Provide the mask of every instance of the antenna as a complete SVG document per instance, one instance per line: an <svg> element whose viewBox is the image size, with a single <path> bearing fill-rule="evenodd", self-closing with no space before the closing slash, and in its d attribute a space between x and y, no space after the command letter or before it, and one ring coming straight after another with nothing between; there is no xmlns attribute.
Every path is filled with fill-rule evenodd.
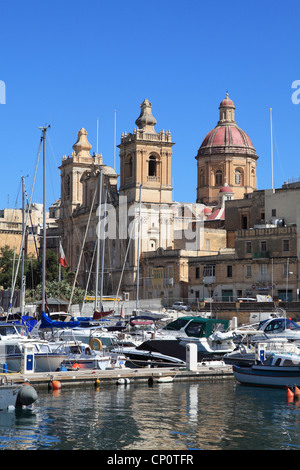
<svg viewBox="0 0 300 470"><path fill-rule="evenodd" d="M99 119L97 116L97 139L96 152L98 156L98 143L99 129Z"/></svg>
<svg viewBox="0 0 300 470"><path fill-rule="evenodd" d="M114 171L116 168L116 110L114 110Z"/></svg>
<svg viewBox="0 0 300 470"><path fill-rule="evenodd" d="M273 140L272 123L272 108L270 108L270 122L271 140L271 168L272 186L273 191L274 189L274 184L273 167Z"/></svg>

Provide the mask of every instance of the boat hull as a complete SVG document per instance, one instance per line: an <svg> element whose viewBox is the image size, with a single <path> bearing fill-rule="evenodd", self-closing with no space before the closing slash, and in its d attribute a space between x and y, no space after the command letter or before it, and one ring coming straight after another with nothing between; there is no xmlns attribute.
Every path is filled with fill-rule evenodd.
<svg viewBox="0 0 300 470"><path fill-rule="evenodd" d="M258 386L285 388L288 386L296 386L300 387L300 367L296 366L286 367L267 366L261 365L262 366L242 367L234 364L233 369L233 373L236 380L243 384Z"/></svg>
<svg viewBox="0 0 300 470"><path fill-rule="evenodd" d="M111 361L110 362L110 357L102 357L104 358L90 359L78 358L68 359L64 360L61 364L61 367L65 367L68 369L76 368L81 369L96 369L105 370L110 367Z"/></svg>
<svg viewBox="0 0 300 470"><path fill-rule="evenodd" d="M53 372L58 370L62 361L66 358L66 354L60 355L62 354L35 354L34 361L33 372ZM23 356L18 354L10 356L9 354L6 358L5 361L2 359L0 366L3 371L4 365L6 363L8 372L18 372L22 369L23 361Z"/></svg>

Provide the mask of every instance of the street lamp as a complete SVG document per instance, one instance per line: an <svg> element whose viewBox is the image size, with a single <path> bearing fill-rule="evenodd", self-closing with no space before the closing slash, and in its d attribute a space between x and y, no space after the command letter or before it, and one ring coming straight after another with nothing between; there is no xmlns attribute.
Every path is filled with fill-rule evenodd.
<svg viewBox="0 0 300 470"><path fill-rule="evenodd" d="M288 300L288 281L289 275L292 275L293 273L294 272L287 271L286 286L286 303Z"/></svg>

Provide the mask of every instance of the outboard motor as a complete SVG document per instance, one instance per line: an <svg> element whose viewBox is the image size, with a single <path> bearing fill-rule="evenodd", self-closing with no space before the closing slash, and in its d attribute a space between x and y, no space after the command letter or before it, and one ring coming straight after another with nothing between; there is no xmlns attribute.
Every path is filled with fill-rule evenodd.
<svg viewBox="0 0 300 470"><path fill-rule="evenodd" d="M32 404L37 400L38 396L36 391L31 385L24 383L18 391L15 408L16 407L28 406Z"/></svg>

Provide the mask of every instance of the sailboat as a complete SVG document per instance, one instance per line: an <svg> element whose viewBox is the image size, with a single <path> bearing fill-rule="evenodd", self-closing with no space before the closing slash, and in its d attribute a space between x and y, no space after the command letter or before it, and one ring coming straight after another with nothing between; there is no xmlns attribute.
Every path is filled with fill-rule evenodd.
<svg viewBox="0 0 300 470"><path fill-rule="evenodd" d="M103 291L104 269L105 241L105 222L106 214L107 192L107 187L105 187L104 215L103 222L102 252L101 265L101 273L100 296L100 304L98 304L98 293L99 271L100 249L100 221L102 201L102 170L100 167L99 180L99 194L98 217L98 224L99 230L97 230L97 247L96 270L95 300L93 319L98 320L103 318L115 312L112 310L104 311L103 306Z"/></svg>

